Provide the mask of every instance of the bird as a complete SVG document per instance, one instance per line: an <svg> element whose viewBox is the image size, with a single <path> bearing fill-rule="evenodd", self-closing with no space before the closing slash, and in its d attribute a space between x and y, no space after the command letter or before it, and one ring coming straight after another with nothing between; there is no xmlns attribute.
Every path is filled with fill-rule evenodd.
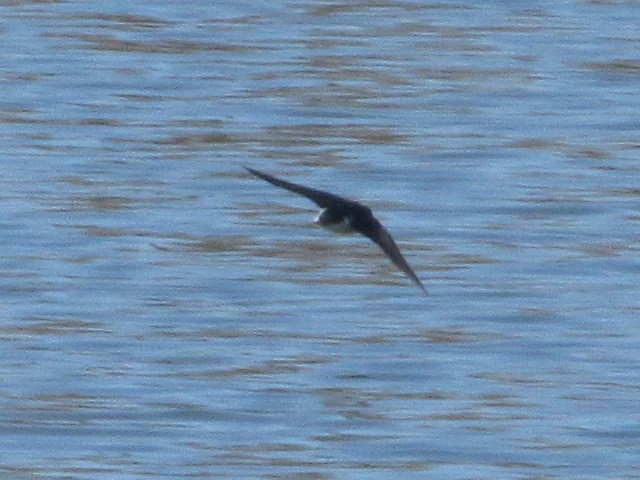
<svg viewBox="0 0 640 480"><path fill-rule="evenodd" d="M367 237L379 246L391 261L403 272L428 296L427 290L409 265L392 237L385 227L375 218L370 208L358 202L331 193L297 184L280 179L271 175L243 165L248 172L276 186L304 196L316 204L321 210L313 222L335 233L347 234L357 232Z"/></svg>

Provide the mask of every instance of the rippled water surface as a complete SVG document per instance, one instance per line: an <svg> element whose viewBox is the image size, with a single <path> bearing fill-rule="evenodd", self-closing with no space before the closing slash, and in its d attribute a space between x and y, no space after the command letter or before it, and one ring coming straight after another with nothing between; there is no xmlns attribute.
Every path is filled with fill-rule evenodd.
<svg viewBox="0 0 640 480"><path fill-rule="evenodd" d="M0 99L0 470L1 478L120 479L131 478L468 479L640 478L640 294L640 137L640 9L634 1L439 1L97 2L24 0L0 2L0 61L4 95ZM339 237L313 226L314 204L245 173L242 164L365 202L389 229L431 294L426 298L365 237Z"/></svg>

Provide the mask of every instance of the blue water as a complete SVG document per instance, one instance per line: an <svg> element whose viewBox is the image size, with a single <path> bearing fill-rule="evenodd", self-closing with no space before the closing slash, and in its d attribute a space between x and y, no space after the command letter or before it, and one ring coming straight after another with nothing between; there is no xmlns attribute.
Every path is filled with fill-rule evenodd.
<svg viewBox="0 0 640 480"><path fill-rule="evenodd" d="M0 4L0 63L4 87L0 107L0 475L4 478L84 478L551 479L639 478L640 438L639 164L640 11L634 2L412 2L378 2L10 2ZM315 205L245 173L242 164L365 202L388 228L431 295L426 298L365 238L336 236L314 227Z"/></svg>

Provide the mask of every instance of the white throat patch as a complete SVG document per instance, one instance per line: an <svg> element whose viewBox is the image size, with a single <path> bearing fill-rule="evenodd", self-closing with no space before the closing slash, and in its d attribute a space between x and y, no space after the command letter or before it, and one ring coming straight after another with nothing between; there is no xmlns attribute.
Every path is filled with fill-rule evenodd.
<svg viewBox="0 0 640 480"><path fill-rule="evenodd" d="M341 222L332 223L328 223L323 219L323 215L326 209L320 211L318 216L314 219L314 223L319 225L326 229L339 234L348 234L354 232L353 228L349 225L348 218L344 218Z"/></svg>

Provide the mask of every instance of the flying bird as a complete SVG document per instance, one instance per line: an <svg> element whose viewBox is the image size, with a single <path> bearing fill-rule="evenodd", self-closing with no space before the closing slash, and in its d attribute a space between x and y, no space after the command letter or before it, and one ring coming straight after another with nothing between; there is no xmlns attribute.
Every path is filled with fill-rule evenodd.
<svg viewBox="0 0 640 480"><path fill-rule="evenodd" d="M403 256L395 242L387 230L373 215L370 208L357 202L323 191L289 182L245 166L243 167L254 175L274 185L291 191L308 198L321 208L320 213L313 222L336 233L348 233L357 232L367 237L377 244L398 268L404 272L424 293L428 294L426 289Z"/></svg>

